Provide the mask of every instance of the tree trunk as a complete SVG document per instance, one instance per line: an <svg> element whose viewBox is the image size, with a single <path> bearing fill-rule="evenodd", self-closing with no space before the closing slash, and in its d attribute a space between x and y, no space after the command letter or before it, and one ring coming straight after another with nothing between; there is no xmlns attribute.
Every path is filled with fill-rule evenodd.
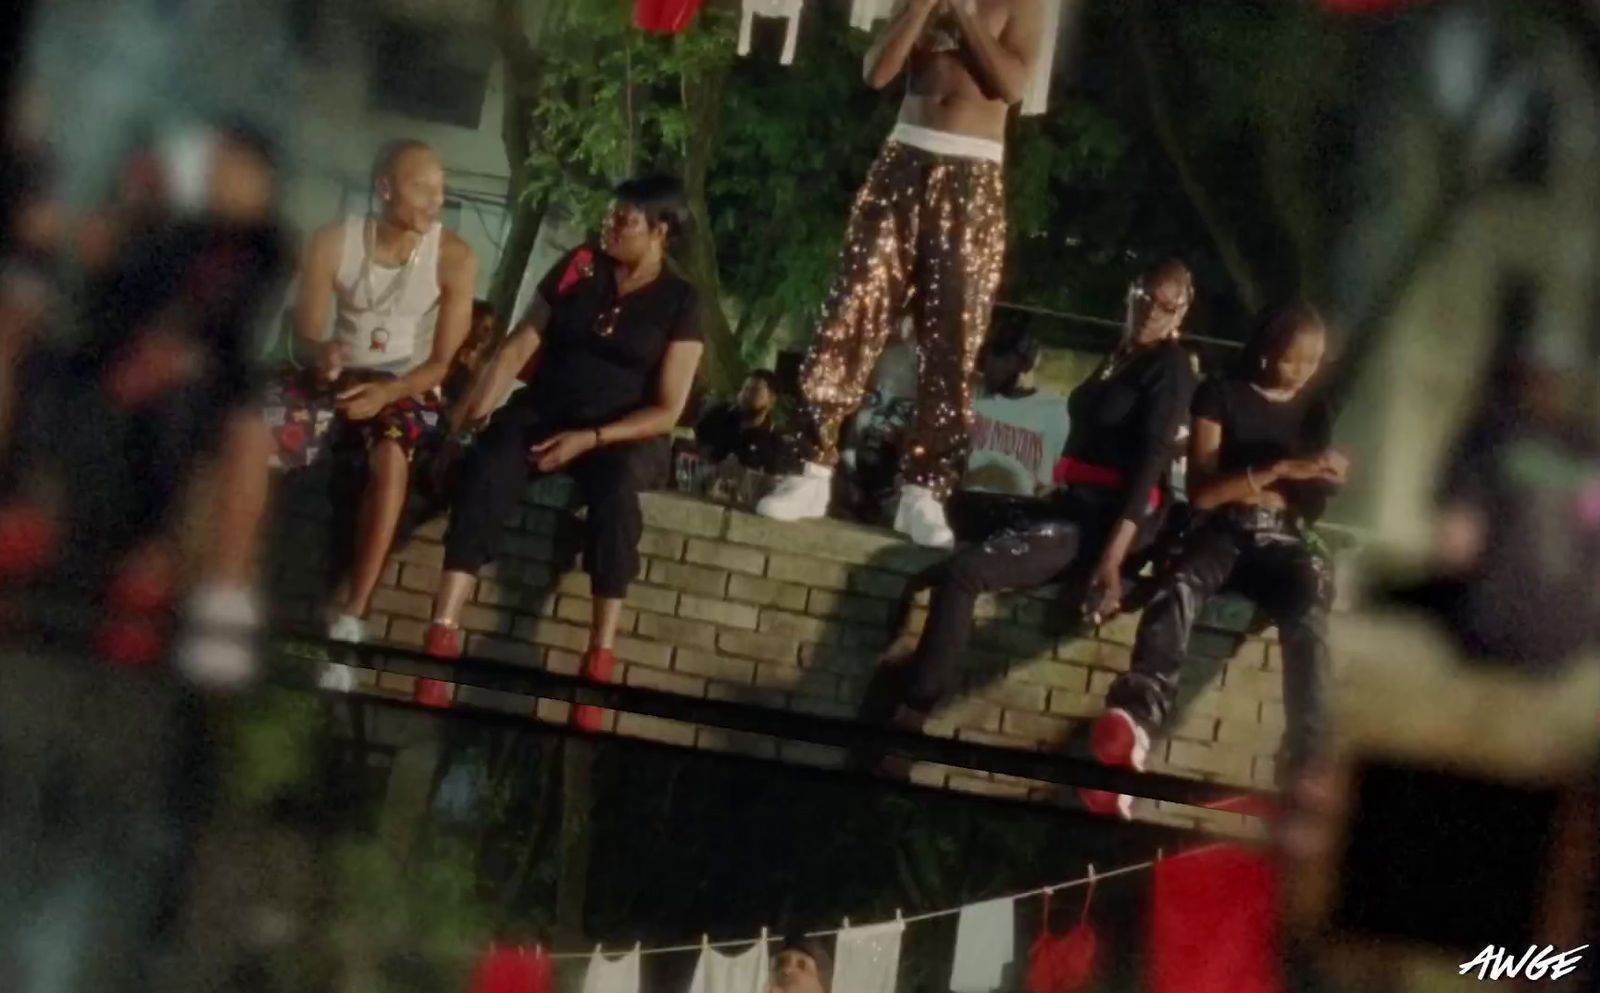
<svg viewBox="0 0 1600 993"><path fill-rule="evenodd" d="M1241 300L1249 311L1255 311L1262 305L1262 295L1259 280L1240 247L1237 235L1216 204L1189 157L1173 119L1159 62L1151 46L1149 24L1144 0L1130 0L1123 8L1126 12L1132 43L1143 82L1153 133L1176 171L1181 187L1208 232Z"/></svg>
<svg viewBox="0 0 1600 993"><path fill-rule="evenodd" d="M728 395L735 391L744 372L736 339L721 305L720 282L706 188L718 132L723 88L727 73L726 65L718 65L681 78L681 95L688 122L686 133L693 136L685 151L683 181L692 216L692 225L680 254L684 269L700 293L702 304L702 330L706 342L702 368L703 382L715 393Z"/></svg>
<svg viewBox="0 0 1600 993"><path fill-rule="evenodd" d="M592 849L592 814L594 802L592 776L595 759L594 746L589 742L570 738L563 744L562 806L559 833L559 866L557 879L553 938L560 944L579 945L586 943L585 921L589 868Z"/></svg>

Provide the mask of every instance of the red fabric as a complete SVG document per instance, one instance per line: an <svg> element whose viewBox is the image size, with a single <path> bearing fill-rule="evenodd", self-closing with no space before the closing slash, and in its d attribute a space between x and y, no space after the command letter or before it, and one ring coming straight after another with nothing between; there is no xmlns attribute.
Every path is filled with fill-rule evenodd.
<svg viewBox="0 0 1600 993"><path fill-rule="evenodd" d="M1046 893L1042 928L1030 949L1026 985L1027 993L1076 993L1087 988L1096 977L1098 942L1096 928L1087 918L1088 902L1092 895L1086 895L1084 911L1077 926L1063 935L1054 934L1050 928L1050 898Z"/></svg>
<svg viewBox="0 0 1600 993"><path fill-rule="evenodd" d="M1234 846L1219 846L1214 849L1159 861L1154 868L1154 893L1150 916L1149 993L1283 993L1276 940L1277 882L1275 870L1265 854Z"/></svg>
<svg viewBox="0 0 1600 993"><path fill-rule="evenodd" d="M636 0L634 20L635 27L652 32L674 34L686 29L704 0Z"/></svg>
<svg viewBox="0 0 1600 993"><path fill-rule="evenodd" d="M1062 457L1056 463L1053 474L1053 480L1057 485L1076 486L1105 489L1113 489L1123 485L1123 475L1117 470L1087 463L1072 457ZM1158 487L1152 487L1148 505L1153 509L1159 507L1162 501L1162 493Z"/></svg>
<svg viewBox="0 0 1600 993"><path fill-rule="evenodd" d="M564 296L580 281L593 275L594 271L594 251L588 247L581 247L573 253L557 284L556 296ZM537 351L517 374L517 379L524 383L531 383L537 370L543 349Z"/></svg>
<svg viewBox="0 0 1600 993"><path fill-rule="evenodd" d="M542 949L531 951L521 948L491 948L479 964L469 993L549 993L552 988L552 961Z"/></svg>

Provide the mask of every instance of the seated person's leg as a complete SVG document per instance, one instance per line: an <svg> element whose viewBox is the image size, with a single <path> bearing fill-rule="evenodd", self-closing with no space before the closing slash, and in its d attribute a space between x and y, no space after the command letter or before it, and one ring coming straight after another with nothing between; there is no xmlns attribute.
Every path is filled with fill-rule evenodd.
<svg viewBox="0 0 1600 993"><path fill-rule="evenodd" d="M591 579L592 615L589 644L584 663L584 673L588 678L608 682L613 678L615 638L622 604L641 564L638 548L644 525L638 494L656 477L667 454L665 443L653 441L605 447L582 458L571 468L588 510L583 564ZM603 718L600 709L581 705L573 711L573 723L587 730L599 730Z"/></svg>
<svg viewBox="0 0 1600 993"><path fill-rule="evenodd" d="M981 593L1039 587L1055 580L1074 563L1082 547L1081 530L1072 522L1047 522L1023 530L1003 532L983 544L962 549L952 557L932 591L929 615L915 650L902 664L909 666L894 723L919 726L929 713L953 691L960 657L971 637L975 601Z"/></svg>
<svg viewBox="0 0 1600 993"><path fill-rule="evenodd" d="M1260 605L1277 625L1282 652L1285 729L1279 763L1279 778L1296 776L1316 757L1325 741L1325 697L1330 661L1327 639L1327 621L1333 598L1333 578L1330 565L1300 540L1269 544L1248 553L1241 565L1242 590Z"/></svg>
<svg viewBox="0 0 1600 993"><path fill-rule="evenodd" d="M351 567L349 594L329 636L338 639L343 632L355 636L343 640L364 641L364 621L388 556L408 492L409 462L405 450L395 440L383 439L370 447L367 457L367 470L355 524L354 556Z"/></svg>
<svg viewBox="0 0 1600 993"><path fill-rule="evenodd" d="M533 412L518 404L503 406L467 452L445 536L444 572L434 602L432 626L427 651L450 658L461 651L456 627L460 613L472 589L478 571L493 559L504 524L516 508L529 476L528 448L550 433Z"/></svg>
<svg viewBox="0 0 1600 993"><path fill-rule="evenodd" d="M1136 636L1130 671L1118 678L1107 693L1108 710L1094 724L1090 747L1096 759L1105 765L1143 769L1151 738L1171 718L1192 626L1206 603L1230 578L1239 555L1238 537L1223 521L1213 519L1200 522L1186 538L1173 570L1163 579L1143 611ZM1078 793L1087 808L1096 813L1131 817L1132 796L1082 788Z"/></svg>

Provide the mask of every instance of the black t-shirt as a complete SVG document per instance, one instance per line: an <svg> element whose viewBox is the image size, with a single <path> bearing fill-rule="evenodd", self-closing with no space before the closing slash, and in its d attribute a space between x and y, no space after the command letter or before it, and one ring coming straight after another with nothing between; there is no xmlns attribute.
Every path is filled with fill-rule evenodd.
<svg viewBox="0 0 1600 993"><path fill-rule="evenodd" d="M720 462L733 454L746 469L770 473L777 471L781 447L779 436L770 425L747 425L738 406L733 404L722 404L714 407L699 420L695 430L697 442L713 461Z"/></svg>
<svg viewBox="0 0 1600 993"><path fill-rule="evenodd" d="M1115 519L1127 519L1143 526L1149 518L1149 490L1163 484L1175 454L1178 430L1186 421L1196 380L1187 351L1174 341L1153 347L1116 368L1104 366L1074 390L1069 398L1070 428L1063 455L1097 466L1118 471L1123 479Z"/></svg>
<svg viewBox="0 0 1600 993"><path fill-rule="evenodd" d="M1331 443L1331 414L1325 402L1305 392L1283 403L1268 400L1245 379L1212 377L1200 385L1195 394L1192 409L1193 416L1218 423L1223 434L1217 455L1219 472L1232 475L1252 468L1258 470L1284 459L1315 457L1328 450ZM1284 480L1273 485L1299 517L1313 519L1320 516L1331 489L1324 483Z"/></svg>
<svg viewBox="0 0 1600 993"><path fill-rule="evenodd" d="M600 250L586 245L564 255L542 280L537 292L548 308L536 371L525 392L527 400L562 427L572 429L604 425L654 402L660 365L671 342L701 340L698 294L690 283L664 268L656 280L626 296L618 295L614 262Z"/></svg>

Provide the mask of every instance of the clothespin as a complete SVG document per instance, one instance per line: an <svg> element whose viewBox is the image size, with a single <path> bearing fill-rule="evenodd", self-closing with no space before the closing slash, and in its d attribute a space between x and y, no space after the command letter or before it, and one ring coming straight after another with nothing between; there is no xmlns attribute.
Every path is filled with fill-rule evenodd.
<svg viewBox="0 0 1600 993"><path fill-rule="evenodd" d="M1164 857L1164 849L1158 847L1156 852L1155 861L1157 863L1161 862Z"/></svg>
<svg viewBox="0 0 1600 993"><path fill-rule="evenodd" d="M703 933L702 938L702 948L709 948L709 933Z"/></svg>
<svg viewBox="0 0 1600 993"><path fill-rule="evenodd" d="M768 927L764 925L761 930L760 935L760 943L763 949L765 949L769 942L769 934Z"/></svg>
<svg viewBox="0 0 1600 993"><path fill-rule="evenodd" d="M847 916L842 919L844 924L842 925L844 930L849 930L851 926L849 918Z"/></svg>
<svg viewBox="0 0 1600 993"><path fill-rule="evenodd" d="M1089 863L1087 867L1087 889L1080 915L1080 925L1086 920L1097 882L1097 874L1093 864Z"/></svg>

